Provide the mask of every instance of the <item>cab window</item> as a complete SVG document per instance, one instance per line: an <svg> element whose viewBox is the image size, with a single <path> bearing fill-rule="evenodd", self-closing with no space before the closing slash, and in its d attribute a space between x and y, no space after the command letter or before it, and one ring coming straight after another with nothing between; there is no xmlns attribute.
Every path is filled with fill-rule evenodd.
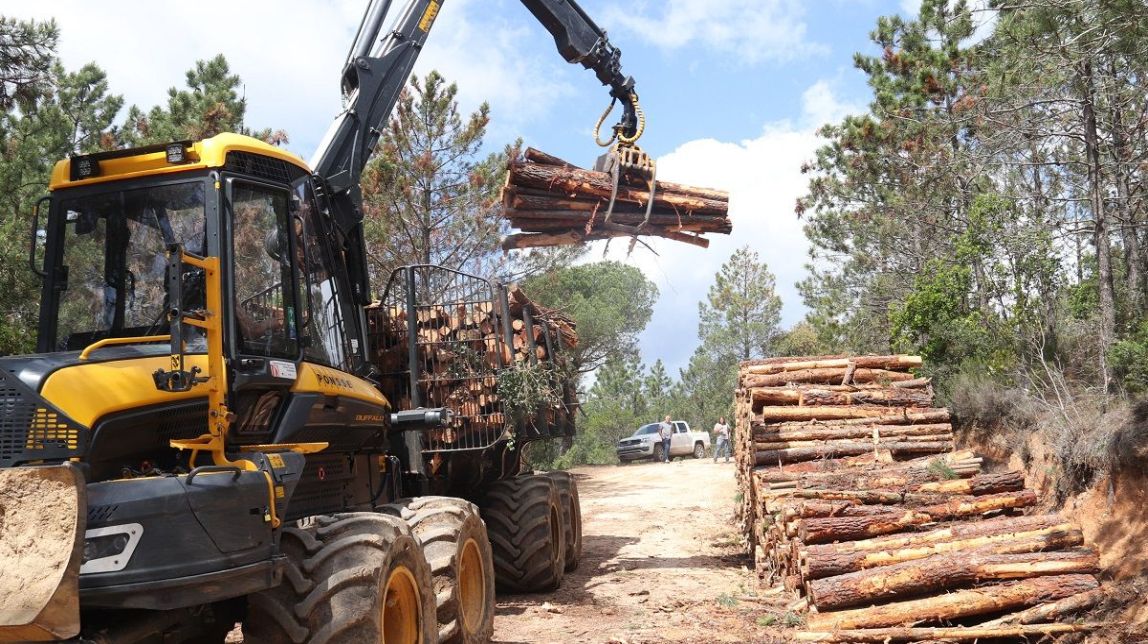
<svg viewBox="0 0 1148 644"><path fill-rule="evenodd" d="M232 237L232 255L236 332L239 352L243 354L294 359L298 356L297 306L294 282L287 190L235 181L232 185L231 208L233 218Z"/></svg>

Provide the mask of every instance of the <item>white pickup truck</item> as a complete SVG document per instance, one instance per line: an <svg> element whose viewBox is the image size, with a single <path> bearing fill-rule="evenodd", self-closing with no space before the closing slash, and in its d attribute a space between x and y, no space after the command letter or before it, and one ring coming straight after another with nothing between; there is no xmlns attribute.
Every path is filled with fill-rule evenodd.
<svg viewBox="0 0 1148 644"><path fill-rule="evenodd" d="M631 461L649 458L655 461L664 460L663 447L659 436L660 422L641 426L633 435L618 442L616 450L620 462L624 464ZM673 429L670 450L670 458L691 455L697 459L704 457L710 445L710 435L706 432L691 432L687 421L672 421Z"/></svg>

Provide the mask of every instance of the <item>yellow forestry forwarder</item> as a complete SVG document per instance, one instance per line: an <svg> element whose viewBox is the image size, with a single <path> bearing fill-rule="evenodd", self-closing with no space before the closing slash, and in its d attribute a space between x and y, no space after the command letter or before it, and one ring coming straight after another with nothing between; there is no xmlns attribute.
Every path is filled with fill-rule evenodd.
<svg viewBox="0 0 1148 644"><path fill-rule="evenodd" d="M523 472L520 449L527 441L572 435L572 415L565 407L489 431L428 393L424 352L415 326L426 309L480 307L510 337L506 289L475 277L426 266L402 268L393 275L383 299L405 328L406 362L398 367L378 364L361 223L360 176L441 7L441 0L411 0L384 32L390 0L370 2L340 79L347 108L335 121L310 166L292 154L244 136L225 133L208 139L71 157L58 163L37 212L30 261L43 282L37 354L0 358L0 641L145 642L219 642L241 620L247 642L482 642L493 635L494 588L531 592L555 588L580 557L581 523L574 481L562 473ZM553 35L563 58L592 70L624 108L612 158L632 172L648 162L633 144L642 131L633 80L621 75L619 51L573 0L521 0ZM502 361L485 372L457 375L490 381L509 365Z"/></svg>

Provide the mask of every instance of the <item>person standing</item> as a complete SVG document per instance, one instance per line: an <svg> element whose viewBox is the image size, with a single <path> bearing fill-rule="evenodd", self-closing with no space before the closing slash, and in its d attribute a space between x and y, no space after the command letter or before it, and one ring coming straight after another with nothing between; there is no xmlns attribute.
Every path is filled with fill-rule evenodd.
<svg viewBox="0 0 1148 644"><path fill-rule="evenodd" d="M729 440L730 434L730 430L724 418L720 417L718 422L714 426L713 430L716 442L713 460L716 463L720 454L724 453L726 463L728 463L730 458L730 444Z"/></svg>
<svg viewBox="0 0 1148 644"><path fill-rule="evenodd" d="M670 415L666 415L663 422L660 424L659 433L663 450L663 454L664 462L669 463L671 459L670 456L670 448L672 440L673 428Z"/></svg>

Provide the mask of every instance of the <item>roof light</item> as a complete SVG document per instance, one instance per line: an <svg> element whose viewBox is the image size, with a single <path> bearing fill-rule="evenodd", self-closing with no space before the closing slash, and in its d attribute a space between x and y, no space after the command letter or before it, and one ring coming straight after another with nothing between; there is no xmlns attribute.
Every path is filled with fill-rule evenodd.
<svg viewBox="0 0 1148 644"><path fill-rule="evenodd" d="M166 159L169 164L179 164L187 161L187 151L183 143L171 143L166 146Z"/></svg>
<svg viewBox="0 0 1148 644"><path fill-rule="evenodd" d="M100 167L98 160L94 158L85 156L73 157L70 168L72 180L77 180L90 178L99 175Z"/></svg>

